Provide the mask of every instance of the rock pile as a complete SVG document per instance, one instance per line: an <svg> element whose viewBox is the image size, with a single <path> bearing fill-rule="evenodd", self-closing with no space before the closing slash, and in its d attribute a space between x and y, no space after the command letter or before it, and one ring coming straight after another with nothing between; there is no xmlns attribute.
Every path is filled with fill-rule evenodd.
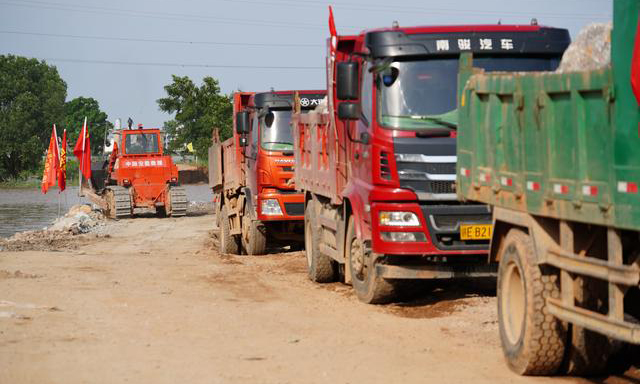
<svg viewBox="0 0 640 384"><path fill-rule="evenodd" d="M89 205L74 205L66 215L56 220L51 227L46 230L51 231L56 231L69 232L75 235L92 232L100 228L97 227L104 227L106 219L100 211L93 211Z"/></svg>
<svg viewBox="0 0 640 384"><path fill-rule="evenodd" d="M90 237L108 237L107 230L106 219L102 213L98 211L93 211L89 205L77 205L72 207L66 215L58 219L49 227L39 231L29 231L18 233L7 239L0 239L0 251L21 251L34 250L47 251L65 249L75 249Z"/></svg>
<svg viewBox="0 0 640 384"><path fill-rule="evenodd" d="M610 65L611 47L611 39L612 23L593 23L583 28L576 38L565 52L557 72L564 73L568 72L585 71L603 69Z"/></svg>

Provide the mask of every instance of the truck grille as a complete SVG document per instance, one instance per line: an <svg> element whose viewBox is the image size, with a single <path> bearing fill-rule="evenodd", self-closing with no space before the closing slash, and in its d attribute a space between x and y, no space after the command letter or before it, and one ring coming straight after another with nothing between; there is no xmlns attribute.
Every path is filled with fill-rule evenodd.
<svg viewBox="0 0 640 384"><path fill-rule="evenodd" d="M418 194L421 200L454 200L456 171L456 143L455 138L445 137L427 138L413 137L394 138L394 145L396 165L400 187L412 190Z"/></svg>
<svg viewBox="0 0 640 384"><path fill-rule="evenodd" d="M452 181L430 181L429 184L429 188L431 193L440 194L448 194L455 193L454 182Z"/></svg>
<svg viewBox="0 0 640 384"><path fill-rule="evenodd" d="M438 228L457 228L459 224L464 223L479 223L486 224L488 219L491 217L486 214L478 214L476 215L433 215L433 217L435 224Z"/></svg>
<svg viewBox="0 0 640 384"><path fill-rule="evenodd" d="M304 203L284 203L286 214L292 216L300 216L304 215Z"/></svg>
<svg viewBox="0 0 640 384"><path fill-rule="evenodd" d="M443 205L421 204L422 210L427 222L430 239L439 250L473 250L484 251L488 250L489 244L489 240L462 240L460 236L460 224L474 223L475 224L492 224L492 216L490 208L484 205L468 204L449 204Z"/></svg>

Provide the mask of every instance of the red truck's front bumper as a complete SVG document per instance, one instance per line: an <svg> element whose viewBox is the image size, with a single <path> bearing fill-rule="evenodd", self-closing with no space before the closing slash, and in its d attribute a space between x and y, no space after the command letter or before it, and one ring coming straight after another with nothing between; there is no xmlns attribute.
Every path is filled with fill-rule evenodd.
<svg viewBox="0 0 640 384"><path fill-rule="evenodd" d="M469 222L490 223L490 215L485 206L449 205L423 205L416 203L400 203L372 202L371 207L371 229L372 251L377 254L390 255L442 256L451 255L487 255L489 250L489 241L468 243L459 240L459 229L455 225L451 228L446 230L437 227L433 219L435 211L439 214L447 214L453 218L469 218ZM402 212L411 212L419 218L419 226L384 226L380 224L379 217L381 211ZM389 233L412 233L418 233L420 238L425 241L389 241ZM449 243L444 243L445 234ZM478 220L484 214L487 218Z"/></svg>

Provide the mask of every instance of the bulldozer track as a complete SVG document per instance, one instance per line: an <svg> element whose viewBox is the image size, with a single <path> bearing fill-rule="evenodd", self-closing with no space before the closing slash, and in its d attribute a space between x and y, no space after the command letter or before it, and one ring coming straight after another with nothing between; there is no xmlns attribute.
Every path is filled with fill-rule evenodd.
<svg viewBox="0 0 640 384"><path fill-rule="evenodd" d="M131 197L128 189L118 186L111 186L107 189L113 193L112 201L108 201L109 207L109 216L116 219L127 218L132 217L132 210Z"/></svg>
<svg viewBox="0 0 640 384"><path fill-rule="evenodd" d="M170 196L171 208L171 217L180 217L186 215L187 207L187 198L185 189L181 187L171 187L169 191Z"/></svg>

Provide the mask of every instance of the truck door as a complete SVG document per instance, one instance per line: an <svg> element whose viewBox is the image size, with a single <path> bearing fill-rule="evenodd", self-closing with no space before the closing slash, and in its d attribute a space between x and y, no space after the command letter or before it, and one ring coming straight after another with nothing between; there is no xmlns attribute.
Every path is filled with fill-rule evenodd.
<svg viewBox="0 0 640 384"><path fill-rule="evenodd" d="M371 144L366 144L359 142L363 137L363 133L368 133L371 138L370 125L373 118L374 109L373 86L373 73L369 72L370 65L366 63L362 66L361 78L360 101L361 116L355 123L355 128L353 132L353 138L357 141L353 143L353 152L354 176L367 183L370 184L372 179Z"/></svg>
<svg viewBox="0 0 640 384"><path fill-rule="evenodd" d="M257 115L254 111L252 114L250 138L250 142L247 149L246 170L247 186L251 192L251 196L252 200L251 203L255 211L257 208L257 174L258 176L257 166L259 133L259 121Z"/></svg>

